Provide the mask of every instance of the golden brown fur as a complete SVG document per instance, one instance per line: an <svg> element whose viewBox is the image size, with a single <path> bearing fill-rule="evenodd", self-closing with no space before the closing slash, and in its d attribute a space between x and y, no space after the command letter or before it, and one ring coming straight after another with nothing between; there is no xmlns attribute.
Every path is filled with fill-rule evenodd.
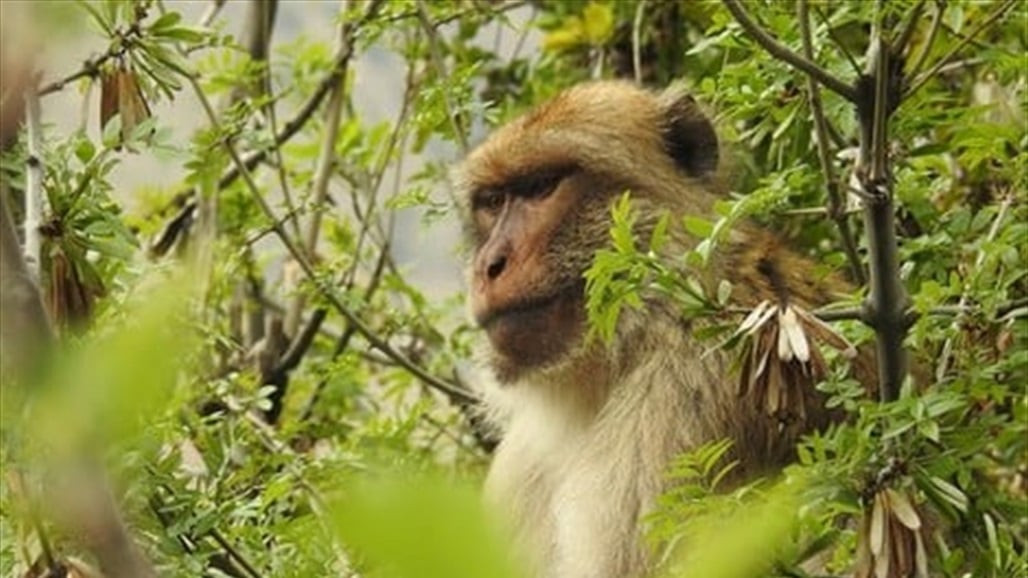
<svg viewBox="0 0 1028 578"><path fill-rule="evenodd" d="M486 496L512 519L521 549L527 553L539 575L549 578L626 578L645 575L651 565L642 541L640 521L666 486L665 468L675 455L709 441L731 438L741 477L774 468L790 458L796 436L825 423L827 416L812 403L805 420L784 424L757 402L737 395L730 354L714 351L690 338L690 326L671 304L652 298L643 310L623 313L613 345L584 342L581 278L595 251L609 240L609 202L627 188L651 222L661 209L677 215L707 213L715 197L709 179L718 161L714 131L689 98L676 93L657 95L626 83L604 82L577 86L502 128L470 154L458 173L460 187L468 199L469 237L477 250L470 266L471 308L489 335L488 362L499 382L486 390L487 405L504 433L486 483ZM734 302L752 305L763 299L785 298L805 306L824 303L840 282L815 278L812 264L787 250L766 233L744 227L720 257L712 276L734 282ZM533 182L524 176L553 170L557 176ZM696 241L682 236L674 244L679 251Z"/></svg>

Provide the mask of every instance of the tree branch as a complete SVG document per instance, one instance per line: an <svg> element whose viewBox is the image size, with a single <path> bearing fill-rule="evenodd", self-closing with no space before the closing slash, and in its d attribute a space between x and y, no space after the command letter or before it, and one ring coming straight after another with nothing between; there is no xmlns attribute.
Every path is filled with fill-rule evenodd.
<svg viewBox="0 0 1028 578"><path fill-rule="evenodd" d="M230 140L225 138L222 143L239 172L251 194L264 214L273 224L276 234L305 275L318 291L372 346L391 358L402 367L429 386L446 395L453 403L478 403L477 396L461 389L429 373L394 348L386 340L379 336L335 294L334 290L319 277L305 256L280 223ZM214 129L221 131L220 123L214 111L194 76L187 76Z"/></svg>
<svg viewBox="0 0 1028 578"><path fill-rule="evenodd" d="M928 35L923 45L923 48L917 58L909 69L908 78L916 76L920 72L930 53L942 24L942 17L946 8L946 4L936 1L935 8L929 28Z"/></svg>
<svg viewBox="0 0 1028 578"><path fill-rule="evenodd" d="M863 285L866 281L864 270L845 210L844 198L840 191L834 173L832 161L829 149L827 121L823 109L819 87L812 77L808 77L808 90L814 123L819 162L825 182L828 199L828 213L837 226L842 244L854 279L858 284ZM807 59L814 60L814 54L810 28L810 21L807 0L799 0L797 7L804 54Z"/></svg>
<svg viewBox="0 0 1028 578"><path fill-rule="evenodd" d="M865 305L867 322L875 329L876 337L880 397L883 402L897 399L907 371L907 355L903 343L908 330L907 297L899 276L891 173L888 169L888 120L896 101L893 93L899 85L895 76L900 70L890 62L890 48L884 40L881 22L876 22L873 27L867 60L868 66L867 77L874 89L864 92L862 98L871 100L858 103L858 115L861 128L861 145L855 173L864 194L864 217L870 265L870 291Z"/></svg>
<svg viewBox="0 0 1028 578"><path fill-rule="evenodd" d="M13 220L7 204L8 189L3 185L0 189L0 374L5 378L28 375L52 344L54 337L37 282L24 262Z"/></svg>
<svg viewBox="0 0 1028 578"><path fill-rule="evenodd" d="M987 29L998 20L1011 8L1017 4L1020 0L1007 0L983 20L947 53L934 64L930 69L913 80L907 90L903 94L904 99L913 94L929 80L937 75L940 70L983 31ZM926 53L930 46L926 46Z"/></svg>
<svg viewBox="0 0 1028 578"><path fill-rule="evenodd" d="M803 72L830 90L838 94L850 102L855 102L857 97L856 89L852 86L835 77L812 61L794 52L779 42L758 24L745 9L739 0L721 0L736 20L751 37L755 41L773 56Z"/></svg>
<svg viewBox="0 0 1028 578"><path fill-rule="evenodd" d="M40 228L43 218L44 196L43 185L44 173L42 143L42 130L39 101L35 83L31 82L26 88L24 96L26 108L25 124L27 139L27 153L24 200L25 209L23 226L24 240L23 252L26 266L34 279L40 280L41 252L41 239Z"/></svg>
<svg viewBox="0 0 1028 578"><path fill-rule="evenodd" d="M911 10L908 14L906 23L893 45L894 51L898 55L904 55L919 23L921 15L926 4L926 0L920 0Z"/></svg>
<svg viewBox="0 0 1028 578"><path fill-rule="evenodd" d="M442 79L448 76L440 46L441 44L438 32L431 21L423 0L417 0L418 15L423 29L429 40L429 52L438 77ZM454 133L454 137L462 155L467 153L470 149L465 128L458 113L451 99L450 91L443 91L444 102Z"/></svg>

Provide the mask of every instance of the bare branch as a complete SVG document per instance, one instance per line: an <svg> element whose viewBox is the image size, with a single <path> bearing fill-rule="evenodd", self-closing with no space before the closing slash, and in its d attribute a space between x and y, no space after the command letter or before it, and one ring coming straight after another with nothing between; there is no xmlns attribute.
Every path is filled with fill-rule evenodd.
<svg viewBox="0 0 1028 578"><path fill-rule="evenodd" d="M853 55L845 48L845 44L832 26L827 15L823 12L819 6L815 5L812 11L820 18L821 22L825 27L828 34L840 52L850 65L854 73L858 75L863 72Z"/></svg>
<svg viewBox="0 0 1028 578"><path fill-rule="evenodd" d="M893 45L895 53L899 55L904 54L916 30L927 0L919 0L918 2L909 13L904 27Z"/></svg>
<svg viewBox="0 0 1028 578"><path fill-rule="evenodd" d="M24 245L23 252L27 268L35 280L40 280L41 248L41 240L40 227L42 223L44 203L43 182L44 174L42 144L42 130L39 101L34 83L30 83L25 89L27 147L26 176L24 205L25 209L24 226Z"/></svg>
<svg viewBox="0 0 1028 578"><path fill-rule="evenodd" d="M332 287L327 286L314 270L303 253L280 224L273 210L264 198L231 141L224 138L223 144L237 168L251 194L266 217L273 223L276 234L305 275L315 286L319 292L372 346L391 358L398 364L426 384L444 394L455 403L477 403L477 397L470 392L465 391L429 373L409 359L376 333L338 297ZM220 124L214 111L194 76L188 78L212 125L217 130L221 130Z"/></svg>
<svg viewBox="0 0 1028 578"><path fill-rule="evenodd" d="M641 32L646 0L640 0L636 8L633 22L632 33L632 47L633 69L635 81L640 84L642 83L641 42Z"/></svg>
<svg viewBox="0 0 1028 578"><path fill-rule="evenodd" d="M54 337L37 282L26 266L22 256L13 220L7 204L8 189L0 186L0 369L0 373L6 377L22 375L32 368L52 343Z"/></svg>
<svg viewBox="0 0 1028 578"><path fill-rule="evenodd" d="M827 190L829 215L835 222L839 231L840 238L855 281L862 286L866 281L864 270L845 210L844 196L840 192L834 172L828 141L828 125L824 112L819 87L812 77L808 77L808 91L814 122L816 142L820 166ZM807 59L814 60L814 54L810 28L810 21L807 0L799 0L797 6L799 23L803 45L804 54Z"/></svg>
<svg viewBox="0 0 1028 578"><path fill-rule="evenodd" d="M345 70L339 81L331 90L328 102L324 111L324 124L321 144L315 168L314 176L309 197L311 212L306 234L302 239L302 249L311 261L315 260L318 238L320 230L322 213L326 208L326 202L328 198L328 187L335 165L335 145L338 138L340 122L346 89ZM299 324L301 315L306 303L306 296L302 291L298 291L292 301L285 322L286 332L291 335L295 334ZM340 50L349 52L347 45L353 42L349 25L344 23L340 31ZM378 9L372 4L371 9Z"/></svg>
<svg viewBox="0 0 1028 578"><path fill-rule="evenodd" d="M945 3L936 1L935 4L935 9L932 16L932 20L929 26L929 32L922 49L916 60L909 69L908 73L908 77L914 77L919 73L926 62L942 24L942 17L946 7Z"/></svg>
<svg viewBox="0 0 1028 578"><path fill-rule="evenodd" d="M985 246L995 239L1013 201L1013 195L1007 193L1002 200L996 215L984 241L981 245L974 262L974 270L980 269L986 258ZM949 369L952 359L954 339L951 335L944 343L936 367L936 380L941 381ZM957 307L962 308L967 305L969 298L968 293L963 293L960 298ZM960 330L960 319L955 319L951 327L953 336Z"/></svg>
<svg viewBox="0 0 1028 578"><path fill-rule="evenodd" d="M835 77L812 61L794 52L779 42L758 24L749 14L738 0L721 0L732 14L736 20L752 38L773 56L789 64L808 75L827 88L851 102L856 102L857 95L854 87Z"/></svg>
<svg viewBox="0 0 1028 578"><path fill-rule="evenodd" d="M876 336L880 399L884 402L897 399L907 371L907 355L903 343L911 320L907 314L907 296L899 276L891 173L888 169L888 120L894 105L894 91L897 85L895 76L901 72L890 63L890 48L884 40L881 22L873 24L867 61L868 69L866 76L873 84L872 92L864 91L862 98L871 97L872 102L862 102L857 106L860 125L861 145L855 173L864 197L864 218L869 256L870 290L865 306L867 323L875 330Z"/></svg>

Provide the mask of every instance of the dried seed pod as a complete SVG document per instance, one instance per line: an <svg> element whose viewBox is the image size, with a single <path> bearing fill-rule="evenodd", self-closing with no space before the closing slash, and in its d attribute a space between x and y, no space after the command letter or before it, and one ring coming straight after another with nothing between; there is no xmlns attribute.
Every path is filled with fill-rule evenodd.
<svg viewBox="0 0 1028 578"><path fill-rule="evenodd" d="M924 543L922 518L916 507L905 493L889 488L884 488L876 492L870 503L870 514L866 510L859 536L857 578L928 578L927 555Z"/></svg>

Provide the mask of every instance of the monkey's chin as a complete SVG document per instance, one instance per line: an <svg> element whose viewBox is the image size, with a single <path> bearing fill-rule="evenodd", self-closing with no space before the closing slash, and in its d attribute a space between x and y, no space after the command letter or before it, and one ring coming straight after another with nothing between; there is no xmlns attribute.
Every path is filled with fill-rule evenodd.
<svg viewBox="0 0 1028 578"><path fill-rule="evenodd" d="M482 324L493 350L492 365L497 378L502 383L510 383L535 370L543 369L559 362L581 339L585 322L584 299L581 287L573 287L548 298L529 301L492 313Z"/></svg>

